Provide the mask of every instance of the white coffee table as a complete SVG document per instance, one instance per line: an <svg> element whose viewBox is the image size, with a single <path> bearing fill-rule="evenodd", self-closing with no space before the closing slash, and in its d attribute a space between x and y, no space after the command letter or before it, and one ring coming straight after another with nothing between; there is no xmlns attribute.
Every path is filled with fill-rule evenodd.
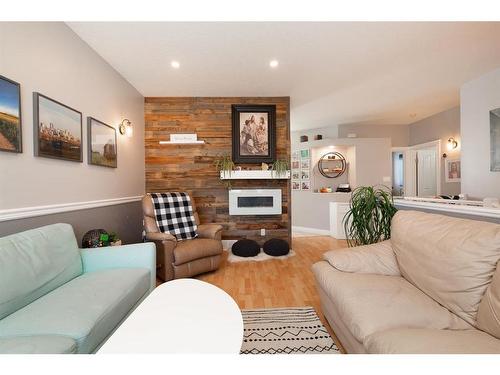
<svg viewBox="0 0 500 375"><path fill-rule="evenodd" d="M99 350L98 354L105 353L239 353L242 344L243 332L243 322L241 312L234 300L223 290L208 283L193 279L179 279L159 285L123 323Z"/></svg>

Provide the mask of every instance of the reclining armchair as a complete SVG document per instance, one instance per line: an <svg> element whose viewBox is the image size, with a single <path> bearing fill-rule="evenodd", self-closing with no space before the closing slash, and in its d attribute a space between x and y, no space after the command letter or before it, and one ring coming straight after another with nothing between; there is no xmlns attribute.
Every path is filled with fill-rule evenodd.
<svg viewBox="0 0 500 375"><path fill-rule="evenodd" d="M221 256L223 249L221 239L223 226L216 224L200 224L199 216L197 212L195 203L192 193L188 192L190 196L193 212L198 229L197 228L198 238L179 241L172 234L160 232L156 219L154 206L150 195L148 194L143 197L142 202L145 236L146 240L154 242L156 247L157 276L164 281L181 278L189 277L218 269L221 260Z"/></svg>

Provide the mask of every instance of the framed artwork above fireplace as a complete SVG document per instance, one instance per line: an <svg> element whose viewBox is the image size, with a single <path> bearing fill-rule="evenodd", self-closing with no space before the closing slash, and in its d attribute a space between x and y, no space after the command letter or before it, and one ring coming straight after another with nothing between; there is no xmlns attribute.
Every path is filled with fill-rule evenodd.
<svg viewBox="0 0 500 375"><path fill-rule="evenodd" d="M276 157L276 105L232 105L232 158L235 163L271 163L275 161Z"/></svg>

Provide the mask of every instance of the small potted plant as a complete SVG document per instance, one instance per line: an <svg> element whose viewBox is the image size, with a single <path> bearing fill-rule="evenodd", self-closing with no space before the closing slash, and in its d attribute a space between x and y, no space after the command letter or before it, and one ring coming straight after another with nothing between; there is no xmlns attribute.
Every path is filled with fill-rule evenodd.
<svg viewBox="0 0 500 375"><path fill-rule="evenodd" d="M109 245L112 246L120 246L122 245L122 241L119 237L115 232L113 232L109 234Z"/></svg>
<svg viewBox="0 0 500 375"><path fill-rule="evenodd" d="M220 176L221 172L225 175L231 176L231 173L235 167L235 165L230 155L228 154L224 154L219 158L214 161L214 164ZM224 182L227 188L231 190L231 181L229 180L225 180Z"/></svg>
<svg viewBox="0 0 500 375"><path fill-rule="evenodd" d="M281 159L277 159L272 165L271 167L272 175L278 177L282 177L286 176L289 169L289 164L287 160Z"/></svg>

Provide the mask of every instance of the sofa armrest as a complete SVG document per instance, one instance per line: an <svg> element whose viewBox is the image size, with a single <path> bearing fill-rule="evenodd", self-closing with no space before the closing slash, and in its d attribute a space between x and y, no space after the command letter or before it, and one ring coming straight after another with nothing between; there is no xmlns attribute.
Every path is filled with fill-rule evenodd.
<svg viewBox="0 0 500 375"><path fill-rule="evenodd" d="M148 232L150 233L146 233L146 240L151 241L170 241L176 243L177 241L176 237L169 233L157 232Z"/></svg>
<svg viewBox="0 0 500 375"><path fill-rule="evenodd" d="M223 230L223 226L218 224L200 224L197 229L198 235L201 238L205 238L212 239L221 240L222 230Z"/></svg>
<svg viewBox="0 0 500 375"><path fill-rule="evenodd" d="M345 272L386 275L391 276L401 276L400 271L389 239L380 243L338 250L332 250L323 254L323 258L332 266L338 270Z"/></svg>
<svg viewBox="0 0 500 375"><path fill-rule="evenodd" d="M149 269L151 278L150 283L150 290L154 289L156 282L156 253L154 243L139 243L130 245L118 246L113 246L101 248L83 249L80 250L82 259L84 273L88 273L106 269L127 268L145 268Z"/></svg>

